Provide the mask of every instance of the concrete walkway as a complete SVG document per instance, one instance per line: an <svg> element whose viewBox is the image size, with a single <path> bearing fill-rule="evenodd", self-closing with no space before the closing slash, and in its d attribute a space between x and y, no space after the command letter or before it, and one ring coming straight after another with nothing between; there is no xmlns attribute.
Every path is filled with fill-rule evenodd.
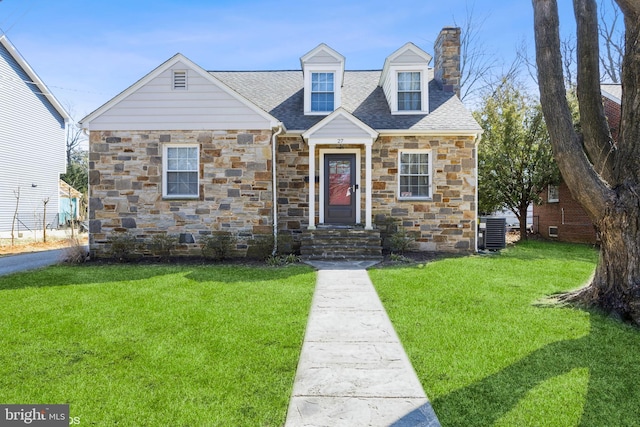
<svg viewBox="0 0 640 427"><path fill-rule="evenodd" d="M362 263L313 263L319 270L315 292L286 422L285 427L320 426L334 427L381 426L407 427L412 426L440 426L439 422L393 328Z"/></svg>

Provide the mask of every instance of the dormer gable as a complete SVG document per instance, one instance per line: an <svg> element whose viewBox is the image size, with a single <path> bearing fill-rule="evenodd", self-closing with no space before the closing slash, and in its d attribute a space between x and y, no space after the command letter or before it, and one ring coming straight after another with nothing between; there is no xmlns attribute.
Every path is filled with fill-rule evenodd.
<svg viewBox="0 0 640 427"><path fill-rule="evenodd" d="M341 96L345 65L345 58L336 51L325 44L322 43L300 58L304 79L304 115L325 115L329 114L341 106Z"/></svg>
<svg viewBox="0 0 640 427"><path fill-rule="evenodd" d="M379 86L383 89L392 114L396 115L403 114L427 114L429 110L428 101L428 91L427 70L432 57L413 43L408 42L386 58L379 82Z"/></svg>

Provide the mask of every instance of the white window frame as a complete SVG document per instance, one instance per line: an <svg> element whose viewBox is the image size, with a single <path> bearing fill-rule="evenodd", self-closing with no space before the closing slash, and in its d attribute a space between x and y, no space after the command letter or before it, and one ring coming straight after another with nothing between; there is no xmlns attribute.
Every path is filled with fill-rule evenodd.
<svg viewBox="0 0 640 427"><path fill-rule="evenodd" d="M409 112L422 111L422 73L418 71L396 71L396 98L397 108L398 112ZM400 109L400 99L399 101L401 91L400 90L399 80L400 74L417 74L419 81L419 88L416 90L403 90L402 93L418 93L419 95L420 109Z"/></svg>
<svg viewBox="0 0 640 427"><path fill-rule="evenodd" d="M558 203L559 201L559 186L549 184L548 187L547 202L550 203ZM555 193L552 197L552 188L555 188Z"/></svg>
<svg viewBox="0 0 640 427"><path fill-rule="evenodd" d="M417 68L414 66L395 66L392 68L393 78L391 84L392 85L391 90L392 101L390 104L392 115L403 115L424 114L428 114L428 94L426 78L426 73L423 69ZM406 73L409 72L415 72L420 74L420 88L421 110L399 110L398 105L399 101L398 96L398 81L400 73Z"/></svg>
<svg viewBox="0 0 640 427"><path fill-rule="evenodd" d="M398 150L398 171L397 176L398 188L398 200L433 200L433 150L417 149ZM428 154L428 178L429 194L426 196L412 196L403 194L401 186L402 168L402 154Z"/></svg>
<svg viewBox="0 0 640 427"><path fill-rule="evenodd" d="M200 148L198 144L165 144L163 147L163 159L162 166L163 164L162 179L162 194L164 199L198 199L200 195L199 193L200 187L199 183L200 177ZM191 173L196 172L197 180L196 194L168 194L168 187L167 178L169 172L189 172ZM195 148L197 153L197 166L196 170L169 170L168 163L168 152L170 148Z"/></svg>
<svg viewBox="0 0 640 427"><path fill-rule="evenodd" d="M558 237L559 229L557 226L549 226L548 229L548 236L557 238Z"/></svg>
<svg viewBox="0 0 640 427"><path fill-rule="evenodd" d="M341 86L340 82L342 81L338 74L340 71L338 67L334 66L313 66L305 69L304 84L304 115L328 115L341 106ZM334 103L333 110L329 111L311 111L312 85L312 75L317 73L332 73L334 77Z"/></svg>
<svg viewBox="0 0 640 427"><path fill-rule="evenodd" d="M172 70L172 76L171 84L172 90L183 91L189 90L188 89L188 70L184 70L180 69L182 70ZM184 87L181 86L177 87L176 84L177 74L183 74L184 76Z"/></svg>
<svg viewBox="0 0 640 427"><path fill-rule="evenodd" d="M323 110L313 110L313 94L333 94L333 106L335 106L335 95L336 77L334 72L328 71L318 72L320 71L315 71L311 73L310 97L310 108L311 112L316 113L323 113L330 112L334 111L335 107L331 109ZM332 75L332 91L326 90L324 91L320 90L313 91L314 75L319 75L322 74L327 75Z"/></svg>

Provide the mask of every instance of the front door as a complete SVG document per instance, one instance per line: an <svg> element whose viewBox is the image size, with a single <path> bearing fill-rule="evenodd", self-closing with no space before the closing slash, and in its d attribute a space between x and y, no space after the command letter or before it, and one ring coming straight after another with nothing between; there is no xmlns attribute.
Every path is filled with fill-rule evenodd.
<svg viewBox="0 0 640 427"><path fill-rule="evenodd" d="M327 224L356 224L356 190L357 190L355 165L356 167L356 158L355 154L326 154L324 157L324 175L325 179L324 186L324 222Z"/></svg>

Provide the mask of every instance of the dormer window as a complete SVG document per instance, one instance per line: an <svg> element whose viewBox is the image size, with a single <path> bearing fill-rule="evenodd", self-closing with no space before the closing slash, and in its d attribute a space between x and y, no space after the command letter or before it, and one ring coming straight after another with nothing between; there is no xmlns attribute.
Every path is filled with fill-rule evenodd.
<svg viewBox="0 0 640 427"><path fill-rule="evenodd" d="M397 72L397 89L398 111L422 111L421 94L421 72Z"/></svg>
<svg viewBox="0 0 640 427"><path fill-rule="evenodd" d="M334 73L326 72L313 72L311 79L311 112L332 112L334 109Z"/></svg>
<svg viewBox="0 0 640 427"><path fill-rule="evenodd" d="M432 57L412 43L408 43L386 58L379 82L379 86L383 89L391 114L397 115L418 114L427 114L429 110L428 99L429 101L428 90L429 70L428 65Z"/></svg>
<svg viewBox="0 0 640 427"><path fill-rule="evenodd" d="M325 44L321 44L300 58L303 72L304 82L304 115L327 115L331 113L341 106L341 90L343 82L345 60L343 56Z"/></svg>

